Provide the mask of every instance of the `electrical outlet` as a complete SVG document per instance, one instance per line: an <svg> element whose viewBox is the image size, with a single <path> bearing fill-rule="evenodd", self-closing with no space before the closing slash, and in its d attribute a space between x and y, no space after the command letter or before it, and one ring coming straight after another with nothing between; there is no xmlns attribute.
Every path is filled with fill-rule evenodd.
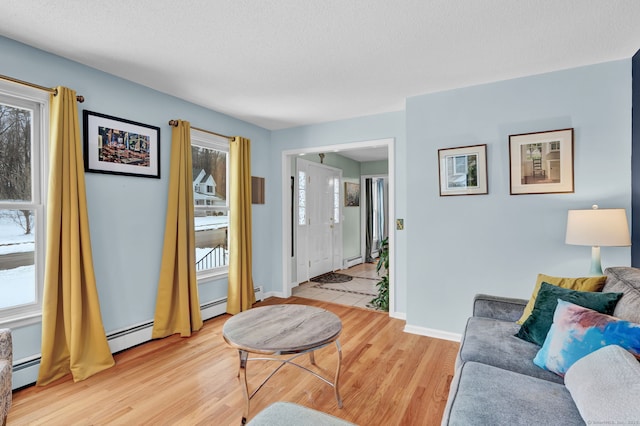
<svg viewBox="0 0 640 426"><path fill-rule="evenodd" d="M399 230L403 230L404 228L404 219L396 219L396 229Z"/></svg>

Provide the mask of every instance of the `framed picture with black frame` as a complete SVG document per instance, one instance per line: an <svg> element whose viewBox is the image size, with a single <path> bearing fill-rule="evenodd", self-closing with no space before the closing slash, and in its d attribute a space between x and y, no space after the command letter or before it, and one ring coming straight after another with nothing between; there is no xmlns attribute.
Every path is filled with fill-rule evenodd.
<svg viewBox="0 0 640 426"><path fill-rule="evenodd" d="M160 128L142 123L85 110L83 110L84 140L84 163L86 172L101 173L153 178L160 178Z"/></svg>
<svg viewBox="0 0 640 426"><path fill-rule="evenodd" d="M487 169L487 144L451 148L438 149L439 171L440 196L477 195L488 194Z"/></svg>

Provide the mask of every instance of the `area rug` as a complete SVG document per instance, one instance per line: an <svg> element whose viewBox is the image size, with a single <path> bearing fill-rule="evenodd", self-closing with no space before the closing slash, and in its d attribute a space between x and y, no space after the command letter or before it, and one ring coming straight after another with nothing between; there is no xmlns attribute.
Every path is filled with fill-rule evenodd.
<svg viewBox="0 0 640 426"><path fill-rule="evenodd" d="M315 288L359 295L375 297L377 294L375 290L370 284L366 284L363 280L372 280L377 281L377 279L370 278L347 276L349 275L331 272L309 280L317 283L311 287ZM360 280L350 281L354 278L358 278Z"/></svg>
<svg viewBox="0 0 640 426"><path fill-rule="evenodd" d="M310 279L310 281L320 283L342 283L350 281L354 278L348 275L333 272L329 272Z"/></svg>
<svg viewBox="0 0 640 426"><path fill-rule="evenodd" d="M378 294L372 291L363 290L351 289L347 287L335 287L336 282L332 287L331 283L324 284L320 283L312 286L315 288L345 293L374 297Z"/></svg>

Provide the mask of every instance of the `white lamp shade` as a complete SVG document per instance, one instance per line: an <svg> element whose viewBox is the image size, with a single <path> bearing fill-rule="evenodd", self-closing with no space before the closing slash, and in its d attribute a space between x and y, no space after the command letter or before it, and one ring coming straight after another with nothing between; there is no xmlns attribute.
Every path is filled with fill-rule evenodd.
<svg viewBox="0 0 640 426"><path fill-rule="evenodd" d="M566 243L574 245L595 246L630 246L631 244L629 229L625 209L587 209L583 210L569 210L566 231Z"/></svg>

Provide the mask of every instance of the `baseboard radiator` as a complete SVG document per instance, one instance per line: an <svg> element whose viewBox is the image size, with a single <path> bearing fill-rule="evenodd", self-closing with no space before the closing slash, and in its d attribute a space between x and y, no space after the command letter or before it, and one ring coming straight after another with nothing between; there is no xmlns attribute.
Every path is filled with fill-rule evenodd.
<svg viewBox="0 0 640 426"><path fill-rule="evenodd" d="M344 269L346 269L359 264L363 263L363 259L362 256L359 256L344 260Z"/></svg>
<svg viewBox="0 0 640 426"><path fill-rule="evenodd" d="M108 343L112 353L114 354L133 347L147 342L151 340L152 333L153 321L147 321L134 325L130 326L124 329L111 332L107 334ZM29 386L34 384L37 378L38 370L40 363L40 355L38 355L15 361L13 367L12 386L14 390ZM226 313L226 306L227 298L222 298L201 305L201 314L204 321ZM263 300L263 289L261 286L254 289L257 301Z"/></svg>

